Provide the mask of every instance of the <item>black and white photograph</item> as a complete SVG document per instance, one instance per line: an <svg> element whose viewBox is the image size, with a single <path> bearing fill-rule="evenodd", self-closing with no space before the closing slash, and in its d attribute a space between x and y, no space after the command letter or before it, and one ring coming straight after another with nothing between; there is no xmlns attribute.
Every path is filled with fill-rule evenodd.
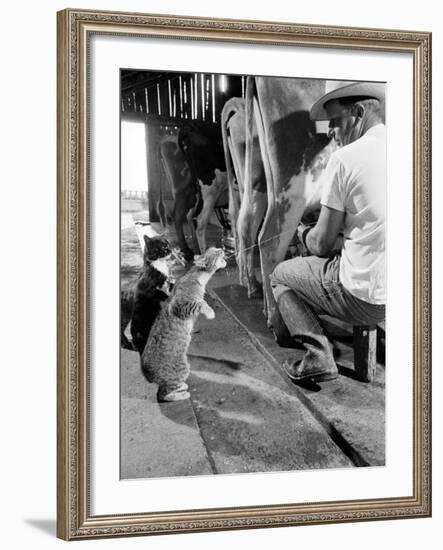
<svg viewBox="0 0 443 550"><path fill-rule="evenodd" d="M430 31L360 27L340 18L330 22L263 21L213 16L69 9L57 13L57 185L57 323L57 535L64 540L214 532L285 527L346 524L428 518L431 514L431 35ZM341 541L372 541L371 537L349 536Z"/></svg>
<svg viewBox="0 0 443 550"><path fill-rule="evenodd" d="M166 550L355 550L440 550L443 537L443 349L438 342L443 330L443 217L438 211L443 202L443 134L437 121L443 120L443 36L439 4L430 0L404 4L375 0L361 6L350 0L306 2L258 2L181 0L52 0L48 2L5 2L2 14L2 203L2 306L6 336L2 351L2 547L8 550L59 550L78 540L81 550L145 549Z"/></svg>
<svg viewBox="0 0 443 550"><path fill-rule="evenodd" d="M386 465L385 366L386 246L386 82L258 75L155 71L121 68L120 75L120 476L121 480L313 470L380 467Z"/></svg>

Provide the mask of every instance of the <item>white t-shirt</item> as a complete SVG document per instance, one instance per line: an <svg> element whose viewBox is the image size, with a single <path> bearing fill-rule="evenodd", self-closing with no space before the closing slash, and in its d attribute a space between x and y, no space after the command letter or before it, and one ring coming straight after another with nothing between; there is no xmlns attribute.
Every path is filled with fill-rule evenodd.
<svg viewBox="0 0 443 550"><path fill-rule="evenodd" d="M323 191L321 204L337 210L345 212L344 227L344 237L340 270L340 281L347 290L358 298L372 304L386 304L385 287L385 227L386 205L386 130L384 124L379 124L369 129L361 138L338 150L332 154L323 175Z"/></svg>

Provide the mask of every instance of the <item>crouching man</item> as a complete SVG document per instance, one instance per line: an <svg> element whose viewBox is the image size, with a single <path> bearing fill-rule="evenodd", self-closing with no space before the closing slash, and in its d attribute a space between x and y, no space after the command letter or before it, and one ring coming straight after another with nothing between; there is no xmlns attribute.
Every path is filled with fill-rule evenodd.
<svg viewBox="0 0 443 550"><path fill-rule="evenodd" d="M384 85L376 83L353 83L327 93L313 105L310 115L312 120L329 120L329 133L340 148L332 154L323 176L323 190L320 216L314 228L299 228L299 237L312 256L296 258L280 263L270 276L272 288L279 312L292 338L302 344L306 352L302 360L284 363L284 369L294 381L309 379L316 381L332 380L338 376L338 370L332 354L332 347L319 322L318 314L326 314L355 325L375 324L385 319L385 210L386 188L386 137L384 121ZM343 232L341 252L334 255L333 250L339 232Z"/></svg>

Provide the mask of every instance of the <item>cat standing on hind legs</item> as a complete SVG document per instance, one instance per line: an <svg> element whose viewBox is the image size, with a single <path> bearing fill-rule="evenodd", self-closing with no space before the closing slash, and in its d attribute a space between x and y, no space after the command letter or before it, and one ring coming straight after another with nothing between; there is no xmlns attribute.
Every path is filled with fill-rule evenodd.
<svg viewBox="0 0 443 550"><path fill-rule="evenodd" d="M213 319L216 315L204 298L207 283L217 270L226 267L223 250L215 248L209 248L203 255L196 257L194 265L189 272L182 276L176 283L170 297L164 304L152 328L147 342L141 357L141 366L146 379L150 382L158 384L158 390L157 397L159 401L176 401L190 398L186 381L190 373L190 366L187 357L187 353L196 319L201 312L207 319Z"/></svg>
<svg viewBox="0 0 443 550"><path fill-rule="evenodd" d="M128 288L122 291L121 296L121 346L127 349L134 349L142 353L148 337L149 332L161 308L161 303L168 298L172 282L170 270L170 261L173 251L167 239L162 236L149 237L144 235L143 267L136 281ZM132 344L125 335L125 329L131 320L131 330Z"/></svg>

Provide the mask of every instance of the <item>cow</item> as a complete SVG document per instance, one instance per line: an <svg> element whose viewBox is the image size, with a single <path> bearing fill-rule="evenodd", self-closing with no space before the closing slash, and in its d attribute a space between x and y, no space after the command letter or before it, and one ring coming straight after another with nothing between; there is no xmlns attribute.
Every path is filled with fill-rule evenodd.
<svg viewBox="0 0 443 550"><path fill-rule="evenodd" d="M269 281L269 276L277 264L284 259L288 246L306 209L318 209L321 195L320 181L319 177L336 145L324 134L317 134L315 124L310 120L309 113L312 104L325 92L325 81L281 78L249 77L247 82L246 105L246 146L245 187L251 186L252 161L253 157L249 150L254 147L254 122L257 128L262 160L266 176L267 194L267 208L258 239L264 295L264 305L268 324L272 325L276 307Z"/></svg>
<svg viewBox="0 0 443 550"><path fill-rule="evenodd" d="M251 218L263 212L263 216L258 216L252 227L257 229L262 221L258 236L265 313L268 325L272 327L276 308L268 277L277 264L284 259L290 242L303 215L319 211L321 192L319 177L336 145L326 134L317 134L315 125L309 118L310 106L324 93L326 81L267 77L248 77L246 88L245 117L245 140L243 194L237 224L238 251L241 281L246 278L249 296L256 292L256 282L253 270L251 246L256 238L251 230ZM264 183L256 180L263 164ZM273 326L278 340L280 328Z"/></svg>
<svg viewBox="0 0 443 550"><path fill-rule="evenodd" d="M178 144L188 163L193 181L199 183L203 206L198 216L196 233L200 252L206 251L206 229L214 209L228 206L228 188L221 130L219 125L201 120L193 120L181 127L178 136Z"/></svg>
<svg viewBox="0 0 443 550"><path fill-rule="evenodd" d="M267 203L265 174L259 148L257 132L254 132L252 153L253 157L249 184L245 189L245 168L246 138L245 99L235 97L228 100L223 107L221 118L222 122L222 132L229 191L229 212L234 240L236 256L241 284L247 287L249 298L261 294L261 286L256 278L254 268L254 245L256 241L259 227L262 222Z"/></svg>
<svg viewBox="0 0 443 550"><path fill-rule="evenodd" d="M158 151L159 159L172 193L174 202L173 211L173 219L179 246L187 260L193 259L194 254L187 244L184 233L184 225L187 220L190 229L194 247L198 248L193 219L198 195L198 188L192 175L188 164L178 144L177 135L167 135L159 142ZM166 214L163 199L163 191L162 180L160 180L159 189L159 199L157 208L162 225L166 228Z"/></svg>

